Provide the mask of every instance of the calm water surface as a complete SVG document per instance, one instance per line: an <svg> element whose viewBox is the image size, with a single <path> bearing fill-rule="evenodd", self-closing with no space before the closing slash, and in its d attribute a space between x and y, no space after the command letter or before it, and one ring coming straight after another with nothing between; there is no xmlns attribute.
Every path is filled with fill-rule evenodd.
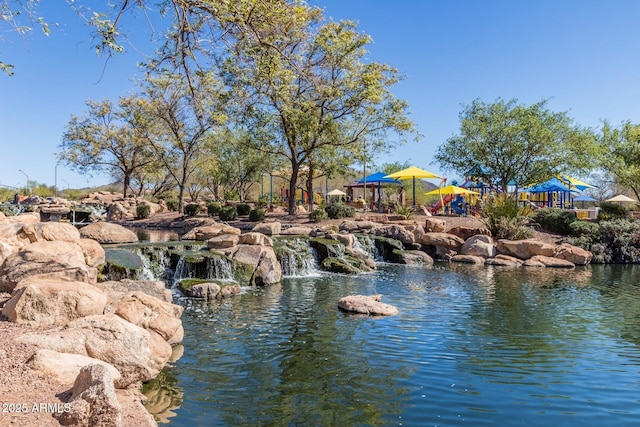
<svg viewBox="0 0 640 427"><path fill-rule="evenodd" d="M519 270L439 264L433 269L388 265L381 265L376 273L352 277L337 275L286 279L279 285L249 290L237 299L218 304L181 299L186 309L182 318L186 332L183 356L150 386L174 408L163 416L173 426L551 426L639 426L640 420L640 270L633 266L596 266L569 271L551 270ZM336 309L337 300L345 295L383 293L383 301L399 307L399 316L375 318L346 314Z"/></svg>

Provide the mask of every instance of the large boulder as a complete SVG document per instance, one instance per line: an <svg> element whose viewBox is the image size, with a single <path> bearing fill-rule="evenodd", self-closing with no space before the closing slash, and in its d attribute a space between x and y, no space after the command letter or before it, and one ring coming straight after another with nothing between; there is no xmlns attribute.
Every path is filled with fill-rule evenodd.
<svg viewBox="0 0 640 427"><path fill-rule="evenodd" d="M457 227L453 227L447 231L449 234L453 234L461 238L466 241L471 237L479 235L487 236L491 236L491 232L488 228L484 227L455 226Z"/></svg>
<svg viewBox="0 0 640 427"><path fill-rule="evenodd" d="M404 226L396 224L386 226L377 228L375 233L376 235L385 237L400 241L401 242L406 245L410 245L415 242L415 238L413 233L407 230Z"/></svg>
<svg viewBox="0 0 640 427"><path fill-rule="evenodd" d="M371 221L362 221L344 220L339 226L339 231L345 231L349 233L359 232L365 230L369 230L375 227L377 225Z"/></svg>
<svg viewBox="0 0 640 427"><path fill-rule="evenodd" d="M436 233L445 232L446 227L446 223L444 220L435 218L426 218L425 223L425 231L429 233Z"/></svg>
<svg viewBox="0 0 640 427"><path fill-rule="evenodd" d="M233 227L223 223L216 223L214 224L195 227L181 237L184 240L191 240L206 241L215 237L226 235L234 235L239 236L241 232L240 228Z"/></svg>
<svg viewBox="0 0 640 427"><path fill-rule="evenodd" d="M539 255L549 257L554 257L555 247L556 246L548 244L536 239L513 240L501 239L496 242L496 249L499 254L503 254L513 256L523 260L528 259L534 256Z"/></svg>
<svg viewBox="0 0 640 427"><path fill-rule="evenodd" d="M236 246L239 242L239 236L234 234L227 234L218 236L210 238L206 242L208 249L221 249L230 248Z"/></svg>
<svg viewBox="0 0 640 427"><path fill-rule="evenodd" d="M82 282L70 282L45 280L29 284L17 290L12 297L5 305L1 313L11 321L18 323L53 324L65 324L71 321L85 316L103 314L107 301L107 296L97 288Z"/></svg>
<svg viewBox="0 0 640 427"><path fill-rule="evenodd" d="M354 235L349 233L329 233L324 236L327 238L335 240L343 244L346 248L350 248L354 246L356 239Z"/></svg>
<svg viewBox="0 0 640 427"><path fill-rule="evenodd" d="M249 266L252 270L250 277L250 285L268 285L280 282L282 278L282 272L281 265L277 258L273 247L269 246L245 245L240 244L228 252L228 256L234 261Z"/></svg>
<svg viewBox="0 0 640 427"><path fill-rule="evenodd" d="M41 333L26 334L16 338L19 342L29 344L63 353L79 354L95 358L113 365L121 373L121 378L116 381L116 387L125 388L140 381L148 381L158 375L171 356L171 346L154 332L138 327L114 314L88 316L75 320L62 329Z"/></svg>
<svg viewBox="0 0 640 427"><path fill-rule="evenodd" d="M135 233L118 224L103 222L97 222L86 225L80 229L80 233L81 237L95 240L102 244L117 244L138 242L138 238Z"/></svg>
<svg viewBox="0 0 640 427"><path fill-rule="evenodd" d="M451 262L463 263L470 264L476 264L480 265L485 263L485 258L481 256L458 254L460 255L456 255L451 258Z"/></svg>
<svg viewBox="0 0 640 427"><path fill-rule="evenodd" d="M239 236L239 244L255 245L264 246L273 246L273 240L269 237L264 234L256 232L248 232Z"/></svg>
<svg viewBox="0 0 640 427"><path fill-rule="evenodd" d="M100 364L110 371L114 380L119 380L121 376L118 370L110 364L94 358L78 354L62 353L47 349L38 349L27 362L30 367L47 375L56 377L62 382L66 384L73 384L81 369L86 366L93 364Z"/></svg>
<svg viewBox="0 0 640 427"><path fill-rule="evenodd" d="M139 280L123 279L118 281L113 281L99 282L94 285L104 291L107 295L109 303L113 304L121 299L124 295L131 292L140 291L166 302L172 303L173 299L173 295L171 290L167 289L165 283L159 280Z"/></svg>
<svg viewBox="0 0 640 427"><path fill-rule="evenodd" d="M499 254L495 256L497 257L486 259L484 264L488 265L508 267L519 267L522 265L523 261L515 257L510 256L506 255Z"/></svg>
<svg viewBox="0 0 640 427"><path fill-rule="evenodd" d="M309 236L312 234L313 230L312 228L301 226L295 226L285 229L281 230L280 234L283 235L292 235Z"/></svg>
<svg viewBox="0 0 640 427"><path fill-rule="evenodd" d="M491 258L496 255L496 251L493 240L490 236L484 235L475 235L468 238L460 249L460 254L464 255L468 255L477 256L485 258Z"/></svg>
<svg viewBox="0 0 640 427"><path fill-rule="evenodd" d="M114 304L114 313L133 324L143 328L152 330L159 334L165 341L170 341L182 328L182 323L180 318L183 311L183 307L170 303L166 302L140 291L136 291L125 295L118 303Z"/></svg>
<svg viewBox="0 0 640 427"><path fill-rule="evenodd" d="M591 252L576 246L564 243L555 248L554 257L559 259L568 261L576 265L587 265L592 261L593 255Z"/></svg>
<svg viewBox="0 0 640 427"><path fill-rule="evenodd" d="M87 427L122 427L122 409L114 388L114 380L110 370L99 364L92 364L82 368L73 385L69 401L70 407L56 416L61 425Z"/></svg>
<svg viewBox="0 0 640 427"><path fill-rule="evenodd" d="M194 298L198 298L210 300L214 300L221 291L221 285L217 283L211 282L207 282L195 284L190 286L187 286L184 284L189 282L180 282L178 285L181 291L187 296Z"/></svg>
<svg viewBox="0 0 640 427"><path fill-rule="evenodd" d="M106 262L105 252L103 247L96 241L92 239L84 239L80 238L80 239L74 241L81 249L84 256L85 262L88 266L93 267L98 267Z"/></svg>
<svg viewBox="0 0 640 427"><path fill-rule="evenodd" d="M434 246L436 249L436 255L439 257L443 257L447 255L451 252L458 252L464 243L464 241L459 237L451 234L439 232L426 232L422 238L422 244L429 246Z"/></svg>
<svg viewBox="0 0 640 427"><path fill-rule="evenodd" d="M30 244L18 252L8 256L0 268L0 291L11 292L19 281L30 276L46 274L50 277L57 277L67 280L74 280L89 283L96 283L97 269L86 266L83 252L80 246L73 242L55 241L41 241Z"/></svg>
<svg viewBox="0 0 640 427"><path fill-rule="evenodd" d="M107 221L122 221L136 218L135 215L130 211L121 203L113 203L109 205L107 211L107 215L106 217Z"/></svg>
<svg viewBox="0 0 640 427"><path fill-rule="evenodd" d="M273 222L264 222L256 224L253 228L252 231L270 236L275 235L280 235L282 228L282 223L275 221Z"/></svg>
<svg viewBox="0 0 640 427"><path fill-rule="evenodd" d="M557 258L544 256L540 255L535 255L523 263L524 266L539 266L553 268L574 268L576 265L568 261Z"/></svg>
<svg viewBox="0 0 640 427"><path fill-rule="evenodd" d="M434 264L434 260L426 253L422 251L414 250L394 250L394 254L398 257L394 262L401 264L410 265L423 265L430 266Z"/></svg>
<svg viewBox="0 0 640 427"><path fill-rule="evenodd" d="M45 222L43 223L38 223L36 228L38 233L42 240L55 241L53 240L72 241L80 240L80 233L76 227L69 223L57 222Z"/></svg>
<svg viewBox="0 0 640 427"><path fill-rule="evenodd" d="M364 295L352 295L341 298L338 302L338 307L343 310L362 314L373 315L394 315L398 313L397 307L381 302L381 295L366 296Z"/></svg>

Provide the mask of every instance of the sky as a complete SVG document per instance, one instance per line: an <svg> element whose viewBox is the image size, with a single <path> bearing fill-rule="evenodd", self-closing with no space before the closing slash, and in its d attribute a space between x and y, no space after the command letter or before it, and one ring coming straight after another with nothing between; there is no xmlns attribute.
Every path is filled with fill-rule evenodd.
<svg viewBox="0 0 640 427"><path fill-rule="evenodd" d="M326 16L335 20L348 19L358 22L360 30L373 38L367 59L395 66L406 78L391 90L397 97L408 101L412 118L423 137L418 143L411 142L375 159L378 164L396 161L410 163L440 175L455 178L432 160L437 147L459 131L459 113L475 99L490 103L500 99L531 104L548 98L547 108L555 112L567 112L577 125L598 129L606 119L615 126L627 121L640 122L640 24L640 0L396 0L311 0L310 4L324 8ZM71 115L86 115L86 100L115 99L133 90L133 78L140 70L135 66L152 51L148 40L151 29L143 19L135 16L126 21L128 35L134 42L127 46L127 52L109 60L95 55L87 28L62 0L42 2L40 12L52 26L52 33L47 38L37 31L22 39L0 25L0 59L15 65L15 76L0 75L0 186L24 187L27 179L61 188L79 188L105 184L111 181L107 175L82 175L62 165L56 166L56 153Z"/></svg>

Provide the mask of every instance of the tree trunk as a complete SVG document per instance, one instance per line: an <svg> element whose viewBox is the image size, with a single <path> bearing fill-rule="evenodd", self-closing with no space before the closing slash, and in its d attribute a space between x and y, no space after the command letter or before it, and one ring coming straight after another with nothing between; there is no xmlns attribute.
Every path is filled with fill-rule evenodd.
<svg viewBox="0 0 640 427"><path fill-rule="evenodd" d="M306 184L309 201L308 199L309 212L312 212L314 208L313 187L313 182L312 175L313 171L311 167L310 166L309 173L309 177L307 180Z"/></svg>
<svg viewBox="0 0 640 427"><path fill-rule="evenodd" d="M185 186L183 185L179 185L179 194L178 199L179 197L178 204L178 211L180 214L184 214L184 196Z"/></svg>
<svg viewBox="0 0 640 427"><path fill-rule="evenodd" d="M124 174L123 183L123 196L126 200L127 194L127 189L129 188L130 184L130 175L126 173Z"/></svg>
<svg viewBox="0 0 640 427"><path fill-rule="evenodd" d="M289 183L289 189L288 212L289 215L296 215L296 199L295 195L296 191L296 185L298 177L299 170L299 166L297 162L292 162L291 167L292 165L292 170L291 179Z"/></svg>

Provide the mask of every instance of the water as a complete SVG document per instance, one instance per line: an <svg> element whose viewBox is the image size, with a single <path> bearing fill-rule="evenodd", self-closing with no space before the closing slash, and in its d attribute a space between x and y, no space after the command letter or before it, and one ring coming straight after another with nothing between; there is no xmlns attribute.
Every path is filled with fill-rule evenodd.
<svg viewBox="0 0 640 427"><path fill-rule="evenodd" d="M184 355L148 387L161 396L171 409L164 421L173 426L495 426L636 426L640 419L640 288L636 281L640 270L634 266L595 266L572 271L544 269L524 270L440 264L431 269L384 264L376 272L353 277L326 274L308 278L287 278L279 285L253 289L229 301L209 303L183 299ZM399 316L376 318L346 314L336 309L337 300L346 294L384 294L383 301L399 307Z"/></svg>

